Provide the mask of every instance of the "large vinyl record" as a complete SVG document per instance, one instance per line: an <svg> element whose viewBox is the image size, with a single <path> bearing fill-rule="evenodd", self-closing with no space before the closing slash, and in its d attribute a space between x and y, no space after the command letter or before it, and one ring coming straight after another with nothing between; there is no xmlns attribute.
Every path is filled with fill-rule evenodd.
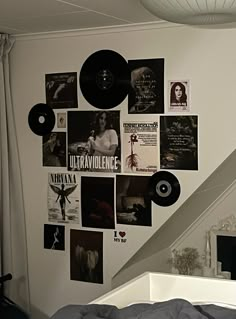
<svg viewBox="0 0 236 319"><path fill-rule="evenodd" d="M34 105L30 111L28 117L28 122L31 130L37 135L42 136L50 133L54 127L55 123L55 115L53 110L46 104L41 103Z"/></svg>
<svg viewBox="0 0 236 319"><path fill-rule="evenodd" d="M150 179L149 186L149 195L152 201L158 205L161 206L169 206L175 203L178 199L180 195L180 191L181 191L179 182L175 175L169 172L163 171L159 171L152 175Z"/></svg>
<svg viewBox="0 0 236 319"><path fill-rule="evenodd" d="M100 109L110 109L120 104L126 97L130 89L130 81L131 77L129 68L127 62L121 55L114 51L110 50L100 50L89 56L82 66L80 73L80 88L85 99L92 105Z"/></svg>

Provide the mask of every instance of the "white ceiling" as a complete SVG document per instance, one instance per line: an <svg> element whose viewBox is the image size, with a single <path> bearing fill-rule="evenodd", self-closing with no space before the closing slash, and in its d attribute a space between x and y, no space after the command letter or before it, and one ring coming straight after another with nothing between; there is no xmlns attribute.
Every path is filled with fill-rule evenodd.
<svg viewBox="0 0 236 319"><path fill-rule="evenodd" d="M125 25L158 21L159 19L152 15L141 5L139 0L53 0L0 0L0 32L12 34L19 34L45 32L79 29Z"/></svg>

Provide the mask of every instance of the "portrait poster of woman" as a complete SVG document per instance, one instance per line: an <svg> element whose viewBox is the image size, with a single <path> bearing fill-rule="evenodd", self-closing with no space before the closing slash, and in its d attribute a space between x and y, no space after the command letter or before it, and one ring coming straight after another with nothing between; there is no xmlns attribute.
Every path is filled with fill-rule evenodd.
<svg viewBox="0 0 236 319"><path fill-rule="evenodd" d="M183 111L187 112L190 111L190 106L189 95L190 93L189 86L190 88L189 81L169 81L169 111L173 112L178 111Z"/></svg>
<svg viewBox="0 0 236 319"><path fill-rule="evenodd" d="M68 111L68 170L95 172L120 172L121 168L120 128L120 111Z"/></svg>
<svg viewBox="0 0 236 319"><path fill-rule="evenodd" d="M47 134L42 137L42 151L43 159L42 157L43 166L50 167L66 167L66 132L52 132L48 134Z"/></svg>

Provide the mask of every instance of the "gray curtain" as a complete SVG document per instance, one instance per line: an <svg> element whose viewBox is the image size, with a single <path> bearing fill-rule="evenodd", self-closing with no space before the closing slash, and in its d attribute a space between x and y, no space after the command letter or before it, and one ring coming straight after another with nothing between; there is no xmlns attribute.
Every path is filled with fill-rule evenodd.
<svg viewBox="0 0 236 319"><path fill-rule="evenodd" d="M29 291L27 250L26 233L25 216L22 185L22 181L16 131L13 108L11 96L9 54L15 41L8 34L0 34L0 186L0 218L1 236L0 240L1 246L1 274L12 273L13 279L4 286L6 295L28 312L30 311Z"/></svg>

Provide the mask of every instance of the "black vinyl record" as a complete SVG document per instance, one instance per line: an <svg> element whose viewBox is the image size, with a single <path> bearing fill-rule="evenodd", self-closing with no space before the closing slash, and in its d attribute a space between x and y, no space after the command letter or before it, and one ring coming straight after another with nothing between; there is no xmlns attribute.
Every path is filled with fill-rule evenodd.
<svg viewBox="0 0 236 319"><path fill-rule="evenodd" d="M110 50L100 50L89 56L82 66L80 73L80 85L81 91L85 99L92 105L100 109L110 109L120 104L126 97L130 89L131 74L126 60L117 52Z"/></svg>
<svg viewBox="0 0 236 319"><path fill-rule="evenodd" d="M34 105L30 111L28 117L28 121L30 129L37 135L42 136L47 134L51 132L54 127L55 123L55 115L53 110L46 104L40 103L35 105Z"/></svg>
<svg viewBox="0 0 236 319"><path fill-rule="evenodd" d="M158 205L161 206L169 206L175 203L178 199L180 195L181 190L179 182L175 175L169 172L163 171L159 171L152 175L149 182L149 195L152 201Z"/></svg>

